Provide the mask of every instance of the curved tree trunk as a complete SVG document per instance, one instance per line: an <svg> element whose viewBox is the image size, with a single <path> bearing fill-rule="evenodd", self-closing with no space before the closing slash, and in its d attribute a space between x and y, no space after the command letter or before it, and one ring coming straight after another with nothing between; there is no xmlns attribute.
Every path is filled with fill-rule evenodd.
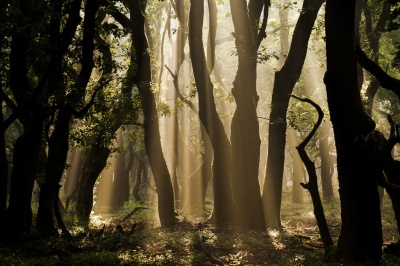
<svg viewBox="0 0 400 266"><path fill-rule="evenodd" d="M202 1L192 0L189 16L189 45L195 79L199 97L199 116L209 136L214 151L213 172L214 198L214 209L212 219L217 223L228 223L232 221L233 217L233 200L231 178L231 159L230 144L225 132L221 121L216 110L213 92L213 85L209 76L206 64L204 51L202 41L202 30L204 11L204 4Z"/></svg>
<svg viewBox="0 0 400 266"><path fill-rule="evenodd" d="M295 27L292 39L292 43L285 63L281 70L275 73L275 77L271 105L271 110L269 124L268 147L268 154L265 179L264 183L263 194L264 213L266 218L266 223L268 228L281 229L280 212L283 174L285 154L286 117L290 96L294 86L300 76L307 52L308 41L316 19L319 10L324 1L322 0L305 0L303 3L303 8L307 8L307 12L302 12Z"/></svg>

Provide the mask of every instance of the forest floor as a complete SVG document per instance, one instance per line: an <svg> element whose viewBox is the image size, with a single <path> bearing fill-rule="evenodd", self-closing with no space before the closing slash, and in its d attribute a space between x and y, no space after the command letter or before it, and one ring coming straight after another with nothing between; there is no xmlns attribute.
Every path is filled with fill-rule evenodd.
<svg viewBox="0 0 400 266"><path fill-rule="evenodd" d="M43 236L33 228L24 245L12 246L0 245L0 265L154 265L215 265L219 263L226 265L344 265L340 263L325 263L322 246L313 212L313 207L310 199L306 195L304 204L291 204L290 195L285 193L282 208L282 216L283 232L271 231L266 232L254 231L247 231L231 226L217 227L208 224L198 223L203 217L179 217L181 222L171 228L161 228L154 218L155 206L149 205L141 205L131 202L116 212L109 214L94 212L91 218L91 223L89 229L77 225L75 216L71 213L65 216L65 221L75 241L69 241L59 236ZM382 208L382 215L384 239L384 247L391 243L399 240L394 216L389 198L385 196ZM332 237L337 240L340 228L340 207L338 199L324 204L325 211ZM380 265L400 265L400 257L385 254ZM144 206L148 208L136 212L130 219L122 219L138 206ZM137 225L132 232L133 223Z"/></svg>

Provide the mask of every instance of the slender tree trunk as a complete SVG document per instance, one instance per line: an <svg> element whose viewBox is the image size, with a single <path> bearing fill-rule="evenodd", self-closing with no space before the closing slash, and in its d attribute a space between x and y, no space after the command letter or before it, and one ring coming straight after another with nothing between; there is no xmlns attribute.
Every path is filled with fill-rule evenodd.
<svg viewBox="0 0 400 266"><path fill-rule="evenodd" d="M135 175L136 175L135 185L133 189L133 195L135 200L137 201L141 201L141 199L139 195L139 192L140 186L142 182L142 174L144 171L144 164L141 158L141 156L140 152L136 152L135 155L136 160L137 162L137 166Z"/></svg>
<svg viewBox="0 0 400 266"><path fill-rule="evenodd" d="M125 156L126 152L124 149L124 145L122 132L120 132L117 136L118 147L123 151L120 153L118 153L117 158L115 158L113 167L114 171L114 176L112 190L112 196L111 205L116 208L124 205L124 192L125 188L124 185L126 185L125 178ZM129 182L128 184L128 188L127 188L129 191Z"/></svg>
<svg viewBox="0 0 400 266"><path fill-rule="evenodd" d="M309 38L312 30L319 10L324 1L322 0L305 0L302 7L308 11L301 13L293 33L292 42L287 58L284 65L281 70L275 73L275 77L271 105L271 110L269 122L268 149L268 154L265 179L264 183L263 194L264 213L266 218L266 223L268 228L281 229L280 212L283 174L285 155L286 114L288 108L289 100L295 84L299 79L306 56Z"/></svg>
<svg viewBox="0 0 400 266"><path fill-rule="evenodd" d="M289 146L291 150L293 165L293 174L292 178L293 182L292 193L292 202L295 203L301 204L304 202L303 189L300 184L300 183L304 182L304 173L303 164L301 159L296 149L298 145L298 138L296 133L294 129L290 128L288 129L287 130L287 139Z"/></svg>
<svg viewBox="0 0 400 266"><path fill-rule="evenodd" d="M331 123L327 121L322 123L319 129L319 148L321 160L321 179L323 195L323 199L326 201L333 199L334 195L332 181L331 165L329 153L329 145L328 140L329 134L331 127Z"/></svg>
<svg viewBox="0 0 400 266"><path fill-rule="evenodd" d="M158 205L158 209L161 225L171 225L176 222L174 206L174 194L170 176L163 154L161 144L157 110L154 95L151 90L150 81L151 83L151 69L150 56L147 51L148 45L144 30L144 25L145 19L140 0L132 0L128 2L132 21L136 25L138 25L137 31L133 33L135 49L138 56L137 62L138 78L137 86L138 88L144 115L144 130L145 134L144 141L147 154L152 170L157 189Z"/></svg>
<svg viewBox="0 0 400 266"><path fill-rule="evenodd" d="M123 190L124 192L123 193L124 201L129 201L130 190L129 175L133 167L134 159L134 155L133 146L134 142L131 141L128 146L127 151L128 153L129 151L129 160L127 163L127 165L124 172Z"/></svg>
<svg viewBox="0 0 400 266"><path fill-rule="evenodd" d="M339 180L339 193L341 201L341 211L342 225L338 243L337 258L349 261L381 260L382 252L382 235L379 196L376 183L376 179L368 156L359 145L362 138L374 130L375 124L365 112L362 104L357 82L357 64L355 50L354 34L355 0L327 0L325 18L327 62L327 70L324 80L327 90L328 103L335 136L337 155L337 164Z"/></svg>
<svg viewBox="0 0 400 266"><path fill-rule="evenodd" d="M324 114L320 106L311 100L306 98L306 99L299 98L294 96L297 99L301 101L310 103L317 110L318 114L318 119L316 123L311 131L305 138L296 148L300 157L304 164L307 170L309 177L309 182L305 184L301 182L301 186L308 190L311 196L314 208L314 214L316 218L320 233L321 237L325 250L325 252L329 252L333 245L333 241L331 236L329 230L326 220L320 196L318 187L317 176L314 162L310 160L305 150L306 145L308 144L317 130L323 120Z"/></svg>
<svg viewBox="0 0 400 266"><path fill-rule="evenodd" d="M201 1L191 0L191 6L189 16L189 45L195 79L199 97L199 116L209 136L214 151L213 172L214 200L214 209L212 217L213 222L218 223L228 223L232 221L233 217L233 206L234 204L232 192L231 175L231 157L230 144L225 132L221 121L216 110L213 93L213 85L209 76L206 64L204 50L202 42L202 23L204 15L204 3Z"/></svg>

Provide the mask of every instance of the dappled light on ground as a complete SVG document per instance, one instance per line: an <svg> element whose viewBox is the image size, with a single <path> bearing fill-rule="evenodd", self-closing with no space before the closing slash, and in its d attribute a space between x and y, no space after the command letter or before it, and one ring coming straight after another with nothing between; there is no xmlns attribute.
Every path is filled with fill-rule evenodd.
<svg viewBox="0 0 400 266"><path fill-rule="evenodd" d="M29 236L27 243L22 246L1 246L0 265L136 265L214 265L211 256L227 265L330 265L323 262L323 247L315 220L307 214L313 209L310 199L306 196L304 204L291 204L289 198L284 198L282 207L283 231L272 230L262 231L244 230L238 227L229 225L219 226L204 223L204 218L191 216L191 220L183 216L179 216L181 221L175 226L167 228L159 226L158 220L153 217L155 205L142 205L131 202L120 209L111 213L92 213L90 228L78 226L74 220L72 210L66 220L75 241L69 242L58 235L50 236L44 236L36 232ZM391 242L399 239L395 226L393 212L390 205L390 201L386 195L382 208L383 227L385 246ZM337 239L340 228L339 202L335 200L325 204L328 222L333 238ZM383 265L399 265L392 262L398 259L385 255ZM128 215L136 208L144 207L129 217Z"/></svg>

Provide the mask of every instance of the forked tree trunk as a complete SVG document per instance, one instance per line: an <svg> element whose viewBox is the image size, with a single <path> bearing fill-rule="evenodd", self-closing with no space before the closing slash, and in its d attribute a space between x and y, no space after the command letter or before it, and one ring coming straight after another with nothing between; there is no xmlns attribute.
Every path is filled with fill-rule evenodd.
<svg viewBox="0 0 400 266"><path fill-rule="evenodd" d="M189 42L190 52L199 100L199 116L209 136L214 151L213 172L214 198L214 210L211 218L217 223L228 223L232 221L233 217L233 206L234 204L232 192L231 175L231 157L230 144L225 132L221 121L216 110L213 92L213 86L207 69L204 50L202 42L202 31L204 11L204 1L192 0L189 16Z"/></svg>
<svg viewBox="0 0 400 266"><path fill-rule="evenodd" d="M258 176L258 171L260 159L260 148L261 142L259 132L259 124L257 116L257 108L259 97L256 90L257 72L257 52L262 39L265 35L265 27L267 22L270 3L269 1L251 0L247 7L247 1L230 1L232 17L235 30L234 34L238 58L238 68L233 85L232 92L237 106L232 119L231 130L232 170L232 176L234 196L237 206L235 209L235 223L238 225L248 229L256 229L261 230L265 229L264 213L261 196L261 191ZM264 12L263 24L259 31L258 28L263 8Z"/></svg>
<svg viewBox="0 0 400 266"><path fill-rule="evenodd" d="M54 212L55 196L59 190L58 186L63 174L68 151L68 144L70 128L70 124L73 117L72 113L68 110L59 110L55 127L48 144L49 154L47 163L46 174L44 181L41 187L40 200L36 226L39 230L44 232L54 230L54 223L53 218ZM83 26L82 54L81 61L81 69L73 91L65 97L61 97L62 100L58 99L58 104L63 105L67 101L72 99L78 102L84 98L85 94L85 90L90 78L92 70L94 66L93 58L94 46L94 32L96 21L96 15L101 3L93 0L88 0L85 6L85 16ZM63 75L59 72L62 68L62 62L60 59L57 66L58 68L56 75L57 79L53 80L53 86L59 87L59 90L65 92L63 81Z"/></svg>

